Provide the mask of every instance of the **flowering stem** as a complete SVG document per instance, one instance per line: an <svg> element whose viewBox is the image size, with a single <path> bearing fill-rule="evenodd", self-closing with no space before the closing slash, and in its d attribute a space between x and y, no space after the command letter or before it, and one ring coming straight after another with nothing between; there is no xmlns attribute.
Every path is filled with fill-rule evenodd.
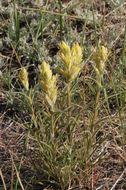
<svg viewBox="0 0 126 190"><path fill-rule="evenodd" d="M67 96L68 100L68 124L67 128L68 138L69 142L71 142L71 135L72 137L71 133L71 129L69 128L71 128L69 120L70 118L71 112L70 114L71 100L71 84L69 81L67 88L67 94L68 98Z"/></svg>
<svg viewBox="0 0 126 190"><path fill-rule="evenodd" d="M36 116L35 116L33 104L33 100L32 93L34 93L30 90L29 89L28 101L29 99L29 104L31 111L31 119L33 123L34 127L38 128L37 127Z"/></svg>
<svg viewBox="0 0 126 190"><path fill-rule="evenodd" d="M55 135L55 130L54 119L53 112L51 112L51 132L50 136L52 140L53 143Z"/></svg>
<svg viewBox="0 0 126 190"><path fill-rule="evenodd" d="M32 97L33 92L30 88L27 92L27 94L25 94L26 97L28 101L28 105L30 113L31 118L31 122L32 126L29 128L27 137L26 138L25 144L27 148L27 146L29 141L29 137L30 131L31 129L35 130L33 129L37 128L37 123L35 114L33 104L33 95Z"/></svg>
<svg viewBox="0 0 126 190"><path fill-rule="evenodd" d="M68 99L68 109L71 105L71 91L70 93L71 89L71 83L68 83L67 89Z"/></svg>
<svg viewBox="0 0 126 190"><path fill-rule="evenodd" d="M100 95L101 89L99 86L98 88L95 101L95 108L93 117L92 121L91 130L92 134L94 131L94 126L98 116L98 110Z"/></svg>

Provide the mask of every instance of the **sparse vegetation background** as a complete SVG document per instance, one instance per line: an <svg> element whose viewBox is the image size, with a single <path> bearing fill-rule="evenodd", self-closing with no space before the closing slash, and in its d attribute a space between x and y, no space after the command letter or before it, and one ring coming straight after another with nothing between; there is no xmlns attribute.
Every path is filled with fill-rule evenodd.
<svg viewBox="0 0 126 190"><path fill-rule="evenodd" d="M25 0L1 0L0 3L0 190L101 190L126 190L126 79L126 0L37 0L33 1Z"/></svg>

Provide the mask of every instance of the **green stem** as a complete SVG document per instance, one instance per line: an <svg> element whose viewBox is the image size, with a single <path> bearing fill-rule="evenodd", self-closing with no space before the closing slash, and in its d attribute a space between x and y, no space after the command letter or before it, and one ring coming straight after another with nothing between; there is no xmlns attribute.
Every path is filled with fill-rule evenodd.
<svg viewBox="0 0 126 190"><path fill-rule="evenodd" d="M15 29L15 33L16 47L18 45L20 36L20 25L19 21L20 23L19 18L19 14L16 7L16 0L13 1L14 11L14 21Z"/></svg>
<svg viewBox="0 0 126 190"><path fill-rule="evenodd" d="M51 120L52 132L52 137L54 140L55 132L54 127L54 123L53 112L51 115Z"/></svg>
<svg viewBox="0 0 126 190"><path fill-rule="evenodd" d="M61 14L59 17L60 31L60 37L62 40L62 36L63 24L63 19ZM62 4L61 0L58 0L60 9L60 15L62 12Z"/></svg>
<svg viewBox="0 0 126 190"><path fill-rule="evenodd" d="M69 123L71 114L70 112L71 102L71 83L68 83L67 90L67 96L68 100L67 98L68 102L68 125L67 127L68 139L70 143L72 139L71 129L70 122Z"/></svg>
<svg viewBox="0 0 126 190"><path fill-rule="evenodd" d="M68 99L68 108L70 108L71 104L71 83L68 83L67 89Z"/></svg>
<svg viewBox="0 0 126 190"><path fill-rule="evenodd" d="M93 117L92 121L91 130L92 134L94 131L94 126L97 120L98 114L99 101L100 97L101 88L98 87L98 88L95 101L95 108Z"/></svg>
<svg viewBox="0 0 126 190"><path fill-rule="evenodd" d="M36 118L34 110L33 103L32 91L30 89L29 93L28 98L31 111L31 119L35 127L37 128L37 125Z"/></svg>
<svg viewBox="0 0 126 190"><path fill-rule="evenodd" d="M53 111L51 114L51 129L50 134L51 132L50 137L52 140L52 144L54 141L55 135L55 131L54 118Z"/></svg>

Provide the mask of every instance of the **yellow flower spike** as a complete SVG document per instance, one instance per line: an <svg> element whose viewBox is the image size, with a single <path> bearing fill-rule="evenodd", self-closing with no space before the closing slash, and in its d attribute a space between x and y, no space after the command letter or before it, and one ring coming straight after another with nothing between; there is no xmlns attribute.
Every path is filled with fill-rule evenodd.
<svg viewBox="0 0 126 190"><path fill-rule="evenodd" d="M53 75L51 69L50 70L50 65L44 61L39 67L40 75L40 84L45 92L46 94L46 99L49 105L51 106L52 110L54 110L54 106L57 98L57 85L56 87L57 79L57 75Z"/></svg>
<svg viewBox="0 0 126 190"><path fill-rule="evenodd" d="M96 76L96 81L99 88L103 87L102 86L102 76L97 68L95 68Z"/></svg>
<svg viewBox="0 0 126 190"><path fill-rule="evenodd" d="M78 43L74 43L71 48L63 41L62 41L59 46L60 48L60 57L63 63L63 67L60 69L60 73L66 77L69 82L70 80L70 82L74 80L78 75L81 69L81 64L83 55L82 53L82 49L79 45Z"/></svg>
<svg viewBox="0 0 126 190"><path fill-rule="evenodd" d="M106 64L105 63L108 57L108 49L104 46L100 46L97 48L95 48L93 55L93 60L94 60L96 65L95 66L96 78L98 86L100 87L102 86L101 84L104 72L105 72L105 68Z"/></svg>
<svg viewBox="0 0 126 190"><path fill-rule="evenodd" d="M93 58L97 65L98 64L101 62L104 62L105 63L108 57L108 49L104 46L99 46L96 50L96 47L93 55Z"/></svg>
<svg viewBox="0 0 126 190"><path fill-rule="evenodd" d="M70 81L76 80L75 79L78 75L81 69L81 67L77 66L73 66L71 67L70 76Z"/></svg>
<svg viewBox="0 0 126 190"><path fill-rule="evenodd" d="M19 76L18 74L19 79L26 90L29 90L29 86L28 73L25 67L24 68L23 66L19 72Z"/></svg>
<svg viewBox="0 0 126 190"><path fill-rule="evenodd" d="M62 60L66 65L68 67L70 67L71 60L71 56L70 47L63 41L59 44L60 50L60 56Z"/></svg>
<svg viewBox="0 0 126 190"><path fill-rule="evenodd" d="M107 59L108 55L108 50L105 46L101 46L99 49L99 55L101 58L104 63Z"/></svg>
<svg viewBox="0 0 126 190"><path fill-rule="evenodd" d="M82 49L79 45L78 43L74 43L71 49L71 57L73 60L74 64L75 64L79 65L82 61L83 54L82 53Z"/></svg>
<svg viewBox="0 0 126 190"><path fill-rule="evenodd" d="M50 69L50 65L44 61L43 62L40 66L39 64L39 69L40 73L43 78L44 79L48 80L52 78L52 71Z"/></svg>

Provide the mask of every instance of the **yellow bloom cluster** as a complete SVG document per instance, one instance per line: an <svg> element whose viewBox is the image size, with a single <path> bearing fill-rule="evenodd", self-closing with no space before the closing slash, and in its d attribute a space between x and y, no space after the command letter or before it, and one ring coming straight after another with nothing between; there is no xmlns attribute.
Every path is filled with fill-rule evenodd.
<svg viewBox="0 0 126 190"><path fill-rule="evenodd" d="M96 66L99 71L99 72L104 73L105 65L106 59L107 61L108 53L108 49L107 48L103 46L99 46L96 50L95 48L94 56L94 60L96 64Z"/></svg>
<svg viewBox="0 0 126 190"><path fill-rule="evenodd" d="M46 99L49 105L50 105L53 111L54 107L57 97L57 85L56 87L57 80L57 76L52 74L52 72L50 68L50 65L44 61L39 67L40 75L40 81L39 79L40 84L45 92L46 94Z"/></svg>
<svg viewBox="0 0 126 190"><path fill-rule="evenodd" d="M74 43L72 47L70 48L69 44L68 46L63 40L59 45L60 49L60 53L59 54L61 59L63 63L63 67L64 68L60 69L60 73L64 75L62 76L65 76L68 81L73 81L78 75L81 69L81 64L83 55L82 54L82 49L79 45L78 43Z"/></svg>
<svg viewBox="0 0 126 190"><path fill-rule="evenodd" d="M29 86L28 73L25 67L24 68L23 66L19 72L19 77L18 75L19 79L26 90L29 90Z"/></svg>
<svg viewBox="0 0 126 190"><path fill-rule="evenodd" d="M78 75L81 69L82 55L82 50L78 43L74 43L71 49L66 43L62 41L59 46L60 48L60 56L63 63L63 67L60 71L69 81L73 81ZM51 107L53 111L54 107L57 97L57 85L56 87L57 80L57 76L52 74L52 72L50 68L50 65L44 61L39 67L40 74L40 78L39 82L46 94L46 99Z"/></svg>
<svg viewBox="0 0 126 190"><path fill-rule="evenodd" d="M96 65L95 64L96 79L99 86L100 88L101 86L101 82L103 75L105 71L105 68L106 64L105 64L108 57L108 49L106 47L102 46L98 46L98 48L95 48L93 55L93 60L95 61Z"/></svg>

